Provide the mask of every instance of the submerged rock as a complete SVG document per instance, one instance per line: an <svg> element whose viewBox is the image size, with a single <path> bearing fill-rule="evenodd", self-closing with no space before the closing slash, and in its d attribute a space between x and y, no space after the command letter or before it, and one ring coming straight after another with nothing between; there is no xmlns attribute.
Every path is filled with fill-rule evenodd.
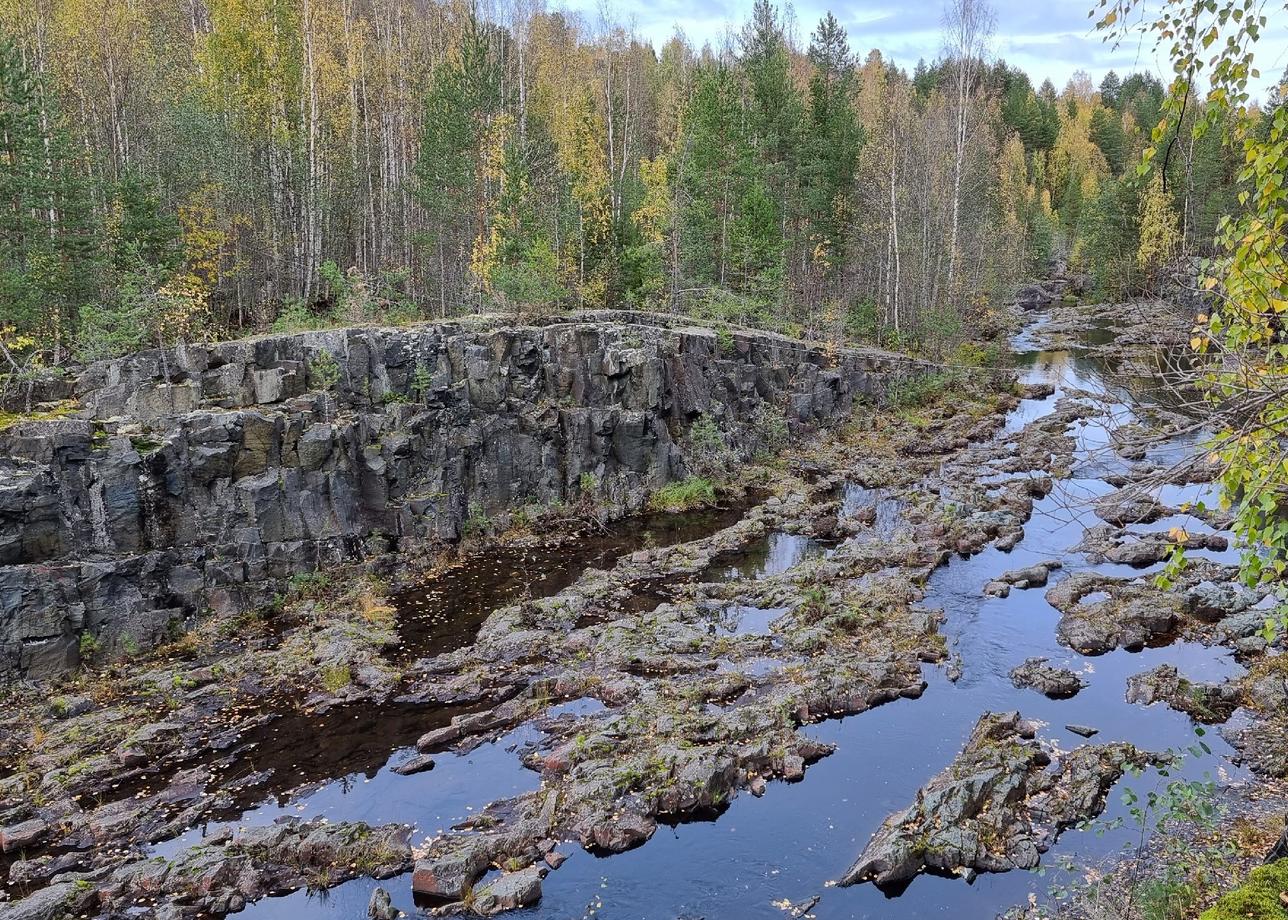
<svg viewBox="0 0 1288 920"><path fill-rule="evenodd" d="M871 880L879 885L899 884L924 871L958 874L966 871L995 872L1034 867L1062 830L1102 811L1109 788L1130 765L1143 765L1147 756L1125 743L1081 747L1054 764L1034 739L1035 726L1013 713L985 713L956 761L919 790L914 804L888 817L860 856L840 880L842 886Z"/></svg>

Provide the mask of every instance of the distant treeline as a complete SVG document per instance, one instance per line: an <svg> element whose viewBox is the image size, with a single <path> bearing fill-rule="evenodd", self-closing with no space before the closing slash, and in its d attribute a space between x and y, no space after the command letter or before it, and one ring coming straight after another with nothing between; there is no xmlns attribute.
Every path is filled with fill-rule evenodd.
<svg viewBox="0 0 1288 920"><path fill-rule="evenodd" d="M9 359L106 355L145 344L268 328L443 317L490 309L544 310L615 304L678 310L820 336L866 337L934 348L980 316L993 296L1059 254L1120 292L1139 288L1176 252L1203 246L1236 202L1232 163L1215 133L1165 138L1167 182L1137 180L1136 165L1160 116L1165 87L1151 75L1109 76L1098 87L1078 73L1061 90L987 57L992 14L977 0L952 0L946 16L946 58L906 73L873 51L860 60L830 13L802 40L768 0L756 0L750 19L723 47L696 49L679 34L657 50L611 20L591 22L524 0L487 12L471 4L430 0L0 0L0 326Z"/></svg>

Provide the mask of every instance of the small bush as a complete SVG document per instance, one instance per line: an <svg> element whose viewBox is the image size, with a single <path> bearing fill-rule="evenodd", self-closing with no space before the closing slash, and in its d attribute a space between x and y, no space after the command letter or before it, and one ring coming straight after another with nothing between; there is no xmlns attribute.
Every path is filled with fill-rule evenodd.
<svg viewBox="0 0 1288 920"><path fill-rule="evenodd" d="M724 435L712 416L704 415L692 424L689 431L687 457L691 468L703 477L711 477L726 469L731 459L731 454Z"/></svg>
<svg viewBox="0 0 1288 920"><path fill-rule="evenodd" d="M897 382L890 387L887 393L887 401L894 409L911 409L928 405L936 401L949 387L958 382L956 376L949 373L925 375Z"/></svg>
<svg viewBox="0 0 1288 920"><path fill-rule="evenodd" d="M335 357L329 351L323 350L308 365L307 369L310 380L323 390L329 391L334 389L340 379L340 367Z"/></svg>
<svg viewBox="0 0 1288 920"><path fill-rule="evenodd" d="M708 479L693 476L684 480L666 485L651 496L649 506L653 510L675 513L712 505L716 502L716 491L714 486Z"/></svg>
<svg viewBox="0 0 1288 920"><path fill-rule="evenodd" d="M880 314L876 303L869 299L850 305L845 314L844 319L845 332L848 338L863 341L877 341L880 333Z"/></svg>
<svg viewBox="0 0 1288 920"><path fill-rule="evenodd" d="M316 311L299 298L287 298L284 303L270 330L275 333L288 333L319 330L333 327L339 324L337 317L330 310Z"/></svg>
<svg viewBox="0 0 1288 920"><path fill-rule="evenodd" d="M790 431L786 416L782 409L769 403L761 403L753 410L752 425L761 438L763 451L770 454L776 453L786 447L789 441Z"/></svg>
<svg viewBox="0 0 1288 920"><path fill-rule="evenodd" d="M78 642L79 656L82 661L89 661L95 658L102 650L103 646L101 641L90 632L86 631L80 634Z"/></svg>
<svg viewBox="0 0 1288 920"><path fill-rule="evenodd" d="M468 511L468 515L462 526L462 532L464 537L483 537L491 530L492 523L486 512L480 504L471 504Z"/></svg>

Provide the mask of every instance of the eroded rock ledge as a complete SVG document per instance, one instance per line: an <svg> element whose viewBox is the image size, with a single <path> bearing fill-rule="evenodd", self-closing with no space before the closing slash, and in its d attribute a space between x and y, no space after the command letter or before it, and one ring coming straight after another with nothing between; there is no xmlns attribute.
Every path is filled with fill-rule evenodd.
<svg viewBox="0 0 1288 920"><path fill-rule="evenodd" d="M686 432L695 418L710 417L734 452L745 457L765 446L766 430L786 425L795 435L847 416L857 396L881 392L892 380L921 371L911 359L871 350L834 352L769 333L694 328L678 317L609 311L576 315L533 326L502 325L494 319L390 329L339 329L146 352L89 366L53 394L74 401L77 410L65 418L20 422L0 432L0 678L49 676L76 666L83 641L106 656L155 644L202 611L233 612L270 598L279 579L336 561L458 538L468 517L528 502L549 503L587 496L624 512L640 508L650 491L689 470Z"/></svg>
<svg viewBox="0 0 1288 920"><path fill-rule="evenodd" d="M1034 739L1036 727L1014 712L982 716L957 760L918 791L916 803L888 818L840 881L842 886L871 880L879 885L897 885L924 871L947 873L997 872L1034 867L1062 830L1102 812L1108 791L1129 766L1145 766L1148 756L1126 743L1084 746L1060 757L1056 764Z"/></svg>

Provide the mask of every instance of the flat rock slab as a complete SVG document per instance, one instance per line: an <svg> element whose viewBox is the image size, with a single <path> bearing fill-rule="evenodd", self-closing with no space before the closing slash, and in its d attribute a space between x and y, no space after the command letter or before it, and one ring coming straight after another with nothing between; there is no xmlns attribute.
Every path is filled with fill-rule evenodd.
<svg viewBox="0 0 1288 920"><path fill-rule="evenodd" d="M1035 726L1012 712L982 715L964 749L955 762L920 789L913 805L888 817L840 882L843 886L870 880L881 886L902 884L924 870L942 873L999 872L1034 867L1062 830L1101 813L1108 791L1129 765L1143 765L1149 757L1126 743L1084 746L1064 756L1056 764L1034 739Z"/></svg>

